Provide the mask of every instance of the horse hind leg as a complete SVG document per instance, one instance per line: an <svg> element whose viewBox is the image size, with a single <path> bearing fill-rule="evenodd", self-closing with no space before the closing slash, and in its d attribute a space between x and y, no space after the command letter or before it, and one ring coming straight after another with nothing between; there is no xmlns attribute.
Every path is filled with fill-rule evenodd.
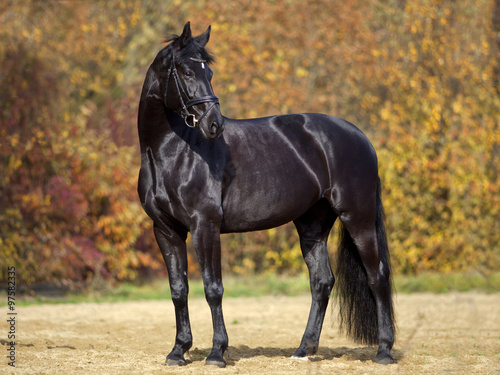
<svg viewBox="0 0 500 375"><path fill-rule="evenodd" d="M296 227L300 238L301 250L309 271L312 298L312 302L309 316L306 328L299 347L294 354L292 358L307 358L308 355L313 355L317 352L319 344L319 340L329 298L334 284L334 276L330 265L327 248L327 241L329 233L337 217L326 200L322 200L317 203L303 215L294 221Z"/></svg>
<svg viewBox="0 0 500 375"><path fill-rule="evenodd" d="M394 341L394 319L390 273L389 254L383 220L383 210L380 198L380 184L377 190L376 205L366 205L340 216L343 223L336 270L337 281L336 288L339 296L341 327L358 342L371 345L378 343L379 347L375 360L376 363L386 364L395 363L390 353Z"/></svg>

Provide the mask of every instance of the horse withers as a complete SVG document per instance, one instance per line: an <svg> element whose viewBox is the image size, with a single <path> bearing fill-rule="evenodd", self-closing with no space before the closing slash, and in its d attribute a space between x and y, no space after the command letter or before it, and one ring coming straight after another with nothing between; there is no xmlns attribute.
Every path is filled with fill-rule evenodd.
<svg viewBox="0 0 500 375"><path fill-rule="evenodd" d="M211 310L213 325L213 346L205 364L225 367L223 355L229 344L223 317L222 302L223 293L220 234L268 229L293 221L298 231L302 253L310 274L312 302L305 332L294 357L303 358L316 353L327 306L335 281L328 257L327 244L328 235L337 217L341 222L341 238L336 265L336 291L339 298L341 329L360 343L379 346L375 361L383 364L394 363L390 353L394 340L394 319L391 289L389 254L384 227L377 156L370 142L358 128L342 119L320 114L294 114L252 119L234 120L221 115L218 98L214 94L211 86L213 57L205 48L210 36L210 27L201 35L193 37L188 21L181 35L172 37L168 45L158 53L147 73L141 95L138 118L141 158L138 191L144 209L154 222L154 233L167 266L176 319L176 335L174 347L165 360L168 365L186 365L184 355L193 345L188 309L188 291L186 237L190 231L199 262L207 301Z"/></svg>

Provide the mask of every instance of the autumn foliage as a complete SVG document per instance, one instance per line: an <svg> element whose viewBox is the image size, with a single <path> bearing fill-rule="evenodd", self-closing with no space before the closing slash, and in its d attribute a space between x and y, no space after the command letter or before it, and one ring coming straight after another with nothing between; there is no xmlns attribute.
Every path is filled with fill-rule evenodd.
<svg viewBox="0 0 500 375"><path fill-rule="evenodd" d="M425 271L492 271L500 269L500 77L499 73L500 3L483 0L473 2L432 0L346 1L185 1L121 0L78 2L0 0L0 253L2 267L15 264L20 281L28 283L50 282L75 287L107 280L126 280L165 273L165 266L152 236L151 223L141 208L135 188L140 161L136 126L138 98L146 70L168 34L179 33L188 19L196 33L212 25L210 49L216 57L213 85L224 116L242 118L297 112L321 112L344 118L357 125L369 136L378 152L389 240L396 272L410 274ZM223 236L224 271L239 274L268 271L295 273L304 271L298 240L292 225L263 232ZM190 247L190 272L197 273L194 250ZM335 252L335 240L331 238L331 253Z"/></svg>

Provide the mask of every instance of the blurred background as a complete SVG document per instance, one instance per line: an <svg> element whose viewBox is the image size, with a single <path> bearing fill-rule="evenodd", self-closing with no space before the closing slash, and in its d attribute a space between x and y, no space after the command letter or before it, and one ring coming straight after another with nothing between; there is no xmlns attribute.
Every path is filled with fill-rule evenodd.
<svg viewBox="0 0 500 375"><path fill-rule="evenodd" d="M487 278L500 271L500 1L388 0L288 0L260 1L108 0L104 1L0 0L0 261L2 269L0 283L6 283L6 267L15 265L18 286L55 285L77 291L117 282L149 280L165 276L166 270L152 233L152 222L142 210L136 191L140 157L137 132L138 102L146 70L171 33L179 34L188 19L196 36L212 25L209 48L215 55L213 86L225 117L244 118L286 113L321 112L344 118L362 128L377 149L394 273L398 275L477 273ZM267 231L223 236L223 268L226 275L284 274L293 276L307 273L293 224ZM189 249L191 276L200 276L192 245ZM336 233L332 231L329 253L336 254Z"/></svg>

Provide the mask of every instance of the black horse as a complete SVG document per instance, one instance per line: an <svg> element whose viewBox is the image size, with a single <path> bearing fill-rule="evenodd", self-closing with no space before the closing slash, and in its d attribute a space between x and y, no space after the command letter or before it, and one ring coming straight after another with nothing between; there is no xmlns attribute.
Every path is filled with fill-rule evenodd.
<svg viewBox="0 0 500 375"><path fill-rule="evenodd" d="M389 256L385 233L376 153L365 135L353 125L341 119L320 114L292 114L253 119L236 120L223 117L211 85L212 72L208 65L214 60L205 48L210 36L210 27L201 35L192 37L189 21L180 35L172 37L169 44L158 53L147 73L141 95L138 118L141 158L138 192L144 209L154 222L154 232L168 269L172 300L175 306L176 330L175 345L165 361L169 365L186 365L184 354L192 347L192 336L188 311L188 291L186 237L190 231L200 265L206 297L211 310L213 323L213 348L205 363L225 367L223 356L228 344L222 309L223 286L222 282L220 234L268 229L293 221L299 234L302 253L309 270L312 299L310 313L304 335L294 357L303 358L316 353L326 309L335 281L327 251L328 235L337 217L342 222L336 274L342 329L359 343L380 345L374 361L385 364L394 363L390 353L394 340L394 320L391 292Z"/></svg>

